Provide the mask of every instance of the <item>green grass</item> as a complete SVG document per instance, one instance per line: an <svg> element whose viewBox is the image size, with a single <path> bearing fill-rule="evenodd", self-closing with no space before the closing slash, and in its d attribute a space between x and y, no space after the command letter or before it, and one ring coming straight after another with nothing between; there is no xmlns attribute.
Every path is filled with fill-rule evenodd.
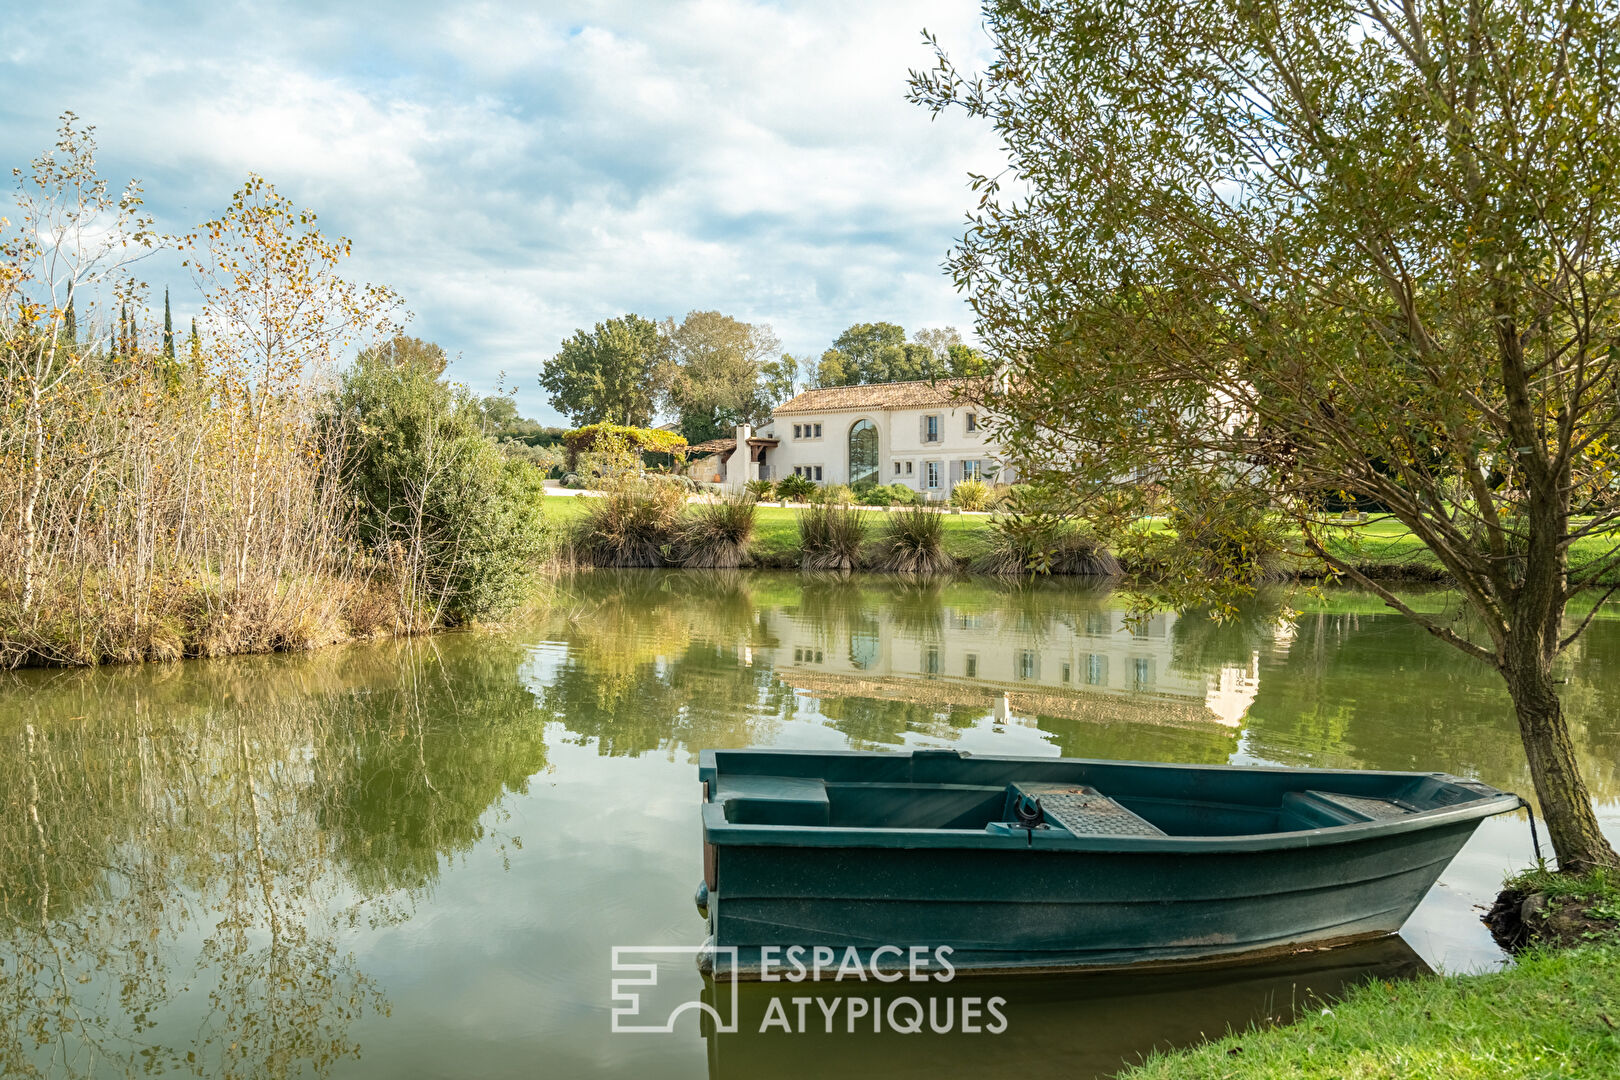
<svg viewBox="0 0 1620 1080"><path fill-rule="evenodd" d="M1374 982L1352 991L1345 999L1290 1026L1232 1035L1193 1049L1156 1056L1122 1075L1122 1080L1488 1080L1553 1077L1571 1080L1609 1080L1620 1075L1620 943L1526 953L1510 969L1482 975L1450 977L1432 976L1399 983Z"/></svg>
<svg viewBox="0 0 1620 1080"><path fill-rule="evenodd" d="M797 519L803 507L760 506L756 512L756 524L751 550L756 562L765 566L797 567L799 563L799 537ZM971 560L989 549L989 517L981 515L955 515L943 514L945 550L960 560ZM548 495L545 505L549 521L568 524L584 514L587 499L572 495ZM884 520L884 511L867 508L868 524L874 528Z"/></svg>
<svg viewBox="0 0 1620 1080"><path fill-rule="evenodd" d="M1583 875L1565 874L1543 868L1526 871L1505 882L1505 887L1523 892L1544 894L1556 906L1577 906L1597 919L1620 920L1620 871L1599 867Z"/></svg>
<svg viewBox="0 0 1620 1080"><path fill-rule="evenodd" d="M1328 537L1329 552L1362 567L1369 575L1384 578L1433 578L1442 571L1439 562L1409 530L1391 519L1377 518L1353 528L1333 530ZM755 535L751 549L756 564L769 567L793 567L799 564L797 518L803 507L762 506L757 510ZM991 550L989 516L981 514L946 514L944 524L946 551L961 561L970 561ZM586 498L570 495L548 495L545 504L551 521L567 523L583 513ZM1608 555L1612 538L1591 536L1576 543L1571 550L1571 568ZM869 508L869 524L874 527L882 521L883 511ZM1572 604L1571 614L1583 613L1579 604ZM1607 576L1620 581L1620 568Z"/></svg>

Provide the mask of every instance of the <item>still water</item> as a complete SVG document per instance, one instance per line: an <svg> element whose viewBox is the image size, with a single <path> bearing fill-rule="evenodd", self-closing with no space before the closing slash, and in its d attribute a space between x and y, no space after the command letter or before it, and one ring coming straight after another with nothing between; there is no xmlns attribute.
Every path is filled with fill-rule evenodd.
<svg viewBox="0 0 1620 1080"><path fill-rule="evenodd" d="M6 676L0 694L0 1074L411 1077L1105 1076L1146 1052L1315 1007L1359 979L1490 968L1503 960L1477 919L1503 876L1531 858L1523 816L1488 820L1396 940L1218 973L976 980L974 993L1006 998L1004 1034L758 1030L768 996L745 986L737 1034L706 1032L689 1011L670 1034L611 1034L612 947L697 945L704 929L690 899L701 869L696 751L743 745L878 749L939 745L990 753L1451 771L1524 793L1530 789L1506 699L1491 674L1353 592L1266 596L1226 625L1192 614L1128 622L1122 599L1072 584L1029 586L641 572L566 579L546 614L506 630L345 647L312 654ZM1567 663L1565 699L1606 829L1620 834L1620 620L1598 619ZM648 1010L714 994L685 959L663 964ZM1437 611L1451 600L1437 592L1414 599Z"/></svg>

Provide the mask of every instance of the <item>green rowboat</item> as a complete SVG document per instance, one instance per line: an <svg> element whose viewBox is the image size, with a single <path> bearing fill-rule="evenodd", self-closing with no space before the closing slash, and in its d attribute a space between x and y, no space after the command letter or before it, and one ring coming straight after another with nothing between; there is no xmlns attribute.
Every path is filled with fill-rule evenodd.
<svg viewBox="0 0 1620 1080"><path fill-rule="evenodd" d="M947 947L952 968L970 971L1019 971L1237 960L1395 934L1483 818L1519 808L1518 796L1448 774L1160 764L1074 759L977 756L950 750L879 753L746 749L702 752L704 879L698 895L711 932L701 963L706 970L758 977L791 947L882 954Z"/></svg>

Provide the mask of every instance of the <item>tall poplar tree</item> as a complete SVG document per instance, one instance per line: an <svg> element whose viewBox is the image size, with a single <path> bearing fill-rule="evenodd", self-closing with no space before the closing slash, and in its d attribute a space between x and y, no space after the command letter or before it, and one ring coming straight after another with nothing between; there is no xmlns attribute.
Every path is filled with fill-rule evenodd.
<svg viewBox="0 0 1620 1080"><path fill-rule="evenodd" d="M170 303L169 290L165 287L164 306L163 352L166 359L172 362L175 358L174 345L174 338Z"/></svg>

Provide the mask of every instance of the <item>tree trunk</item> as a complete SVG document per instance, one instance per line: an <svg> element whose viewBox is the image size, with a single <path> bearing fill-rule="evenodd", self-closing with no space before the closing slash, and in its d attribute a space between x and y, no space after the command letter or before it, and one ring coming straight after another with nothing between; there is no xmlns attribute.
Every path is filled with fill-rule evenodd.
<svg viewBox="0 0 1620 1080"><path fill-rule="evenodd" d="M1516 714L1541 813L1561 870L1581 874L1595 867L1620 865L1620 859L1600 830L1551 675L1550 665L1534 646L1519 651L1503 671Z"/></svg>

